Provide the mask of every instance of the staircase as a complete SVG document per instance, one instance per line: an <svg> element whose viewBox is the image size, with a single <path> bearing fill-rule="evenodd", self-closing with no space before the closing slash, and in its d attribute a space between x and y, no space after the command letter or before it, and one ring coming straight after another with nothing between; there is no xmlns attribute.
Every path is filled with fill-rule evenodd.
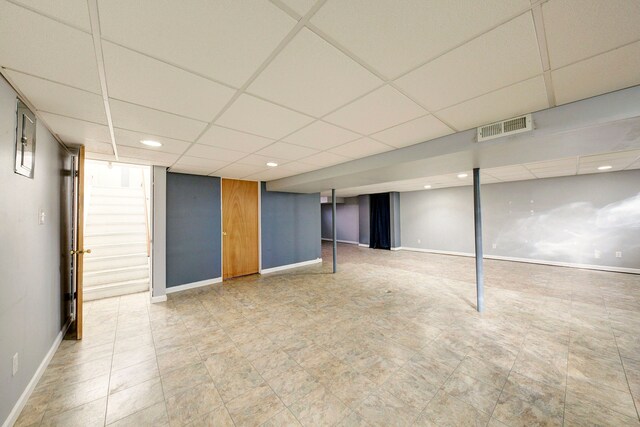
<svg viewBox="0 0 640 427"><path fill-rule="evenodd" d="M83 284L85 301L116 296L149 290L150 280L146 191L143 184L135 187L121 186L101 186L93 184L89 187L85 197L85 247L90 248L92 252L84 255L84 269Z"/></svg>

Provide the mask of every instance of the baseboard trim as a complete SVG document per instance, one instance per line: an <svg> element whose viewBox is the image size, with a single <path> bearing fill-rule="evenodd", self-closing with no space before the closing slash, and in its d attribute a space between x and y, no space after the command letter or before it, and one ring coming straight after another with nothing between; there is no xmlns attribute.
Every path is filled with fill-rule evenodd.
<svg viewBox="0 0 640 427"><path fill-rule="evenodd" d="M358 246L361 247L369 248L369 244L366 244L358 243Z"/></svg>
<svg viewBox="0 0 640 427"><path fill-rule="evenodd" d="M11 411L8 417L2 425L4 427L9 427L15 424L26 404L34 390L60 345L71 323L69 319L55 338L53 343L45 357L34 374L32 378Z"/></svg>
<svg viewBox="0 0 640 427"><path fill-rule="evenodd" d="M301 267L315 264L322 263L322 258L315 259L286 265L275 267L260 270L260 274L267 274L280 271Z"/></svg>
<svg viewBox="0 0 640 427"><path fill-rule="evenodd" d="M189 283L181 285L169 287L166 288L166 294L178 292L191 289L202 287L222 282L222 277L217 277L219 278L208 279L196 282Z"/></svg>
<svg viewBox="0 0 640 427"><path fill-rule="evenodd" d="M396 251L401 250L404 248L400 247L391 247L390 250L392 251Z"/></svg>
<svg viewBox="0 0 640 427"><path fill-rule="evenodd" d="M360 243L355 241L341 240L337 240L338 243L352 244L357 245ZM333 241L333 239L327 238L322 238L323 241Z"/></svg>
<svg viewBox="0 0 640 427"><path fill-rule="evenodd" d="M157 303L166 302L167 300L167 296L165 295L162 295L158 296L151 296L150 300L152 304L153 303Z"/></svg>
<svg viewBox="0 0 640 427"><path fill-rule="evenodd" d="M484 255L483 259L499 260L503 261L518 262L534 264L574 268L623 273L636 274L640 274L640 269L632 268L586 264L563 262L543 260L539 260L527 258L510 257L494 255ZM401 247L400 249L415 252L420 252L455 256L474 257L474 253L435 250L429 249L405 247Z"/></svg>

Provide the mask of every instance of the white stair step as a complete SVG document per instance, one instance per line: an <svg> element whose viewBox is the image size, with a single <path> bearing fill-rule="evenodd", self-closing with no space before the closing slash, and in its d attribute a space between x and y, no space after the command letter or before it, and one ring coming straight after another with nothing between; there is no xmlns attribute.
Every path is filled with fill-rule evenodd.
<svg viewBox="0 0 640 427"><path fill-rule="evenodd" d="M133 204L127 203L128 204L116 205L100 205L90 204L88 212L89 216L97 215L116 214L145 214L145 206L141 203L137 203Z"/></svg>
<svg viewBox="0 0 640 427"><path fill-rule="evenodd" d="M109 224L87 224L85 227L85 233L92 235L106 233L146 233L147 228L145 222L140 222L138 223L131 223Z"/></svg>
<svg viewBox="0 0 640 427"><path fill-rule="evenodd" d="M143 266L148 267L148 257L146 252L109 256L95 256L93 249L91 254L85 255L84 260L84 272L91 272L137 266Z"/></svg>
<svg viewBox="0 0 640 427"><path fill-rule="evenodd" d="M149 268L146 266L138 266L121 268L91 272L84 272L83 282L84 286L88 288L98 285L102 285L134 280L149 279Z"/></svg>
<svg viewBox="0 0 640 427"><path fill-rule="evenodd" d="M126 213L100 213L89 211L87 220L86 224L111 224L134 223L141 223L146 224L144 212L136 214Z"/></svg>
<svg viewBox="0 0 640 427"><path fill-rule="evenodd" d="M121 195L117 196L110 196L94 195L92 194L89 202L91 206L119 205L138 205L143 206L143 199L141 194L137 196L125 196Z"/></svg>
<svg viewBox="0 0 640 427"><path fill-rule="evenodd" d="M141 197L143 193L142 187L111 187L95 186L95 185L91 187L91 196L114 196L137 197Z"/></svg>
<svg viewBox="0 0 640 427"><path fill-rule="evenodd" d="M122 243L89 246L92 250L91 256L100 257L114 256L138 253L146 253L147 249L147 244L146 240L138 241L138 242ZM89 257L85 257L87 260Z"/></svg>
<svg viewBox="0 0 640 427"><path fill-rule="evenodd" d="M84 288L83 297L85 301L118 296L133 293L149 291L149 279L143 279L141 280L135 280L119 282L104 285L100 285L89 288Z"/></svg>
<svg viewBox="0 0 640 427"><path fill-rule="evenodd" d="M95 232L89 233L85 231L85 246L90 248L94 245L102 245L119 244L145 242L147 241L147 233L144 231L134 233L122 232Z"/></svg>

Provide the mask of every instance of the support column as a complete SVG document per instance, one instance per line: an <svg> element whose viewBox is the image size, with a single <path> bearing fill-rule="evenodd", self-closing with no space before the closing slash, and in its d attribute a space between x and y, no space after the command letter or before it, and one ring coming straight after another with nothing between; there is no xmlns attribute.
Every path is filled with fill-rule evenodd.
<svg viewBox="0 0 640 427"><path fill-rule="evenodd" d="M337 269L337 239L336 216L336 194L335 189L332 189L332 229L333 251L333 273L336 273Z"/></svg>
<svg viewBox="0 0 640 427"><path fill-rule="evenodd" d="M477 312L484 312L484 285L483 262L482 226L482 219L480 191L480 168L474 168L473 173L474 212L475 238L475 250L476 272L477 300Z"/></svg>

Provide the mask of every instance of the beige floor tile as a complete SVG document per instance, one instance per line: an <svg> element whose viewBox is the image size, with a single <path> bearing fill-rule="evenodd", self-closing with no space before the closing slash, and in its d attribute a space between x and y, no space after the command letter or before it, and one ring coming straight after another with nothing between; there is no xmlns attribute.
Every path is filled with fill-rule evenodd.
<svg viewBox="0 0 640 427"><path fill-rule="evenodd" d="M281 427L288 426L292 427L301 425L295 417L289 410L285 408L281 411L272 417L266 422L261 427Z"/></svg>
<svg viewBox="0 0 640 427"><path fill-rule="evenodd" d="M315 390L321 386L317 379L308 373L302 368L297 365L268 380L268 383L285 405L288 406Z"/></svg>
<svg viewBox="0 0 640 427"><path fill-rule="evenodd" d="M461 373L455 372L448 380L442 388L447 394L474 406L477 409L488 414L492 412L498 400L501 390L493 386Z"/></svg>
<svg viewBox="0 0 640 427"><path fill-rule="evenodd" d="M108 400L106 420L107 424L110 424L146 408L164 400L160 378L155 378L110 395Z"/></svg>
<svg viewBox="0 0 640 427"><path fill-rule="evenodd" d="M132 414L109 425L109 427L165 427L169 425L169 421L164 400L153 405Z"/></svg>
<svg viewBox="0 0 640 427"><path fill-rule="evenodd" d="M162 387L164 392L165 398L184 391L196 385L204 383L213 383L213 382L205 366L201 361L190 365L184 366L166 373L161 376L162 382Z"/></svg>
<svg viewBox="0 0 640 427"><path fill-rule="evenodd" d="M438 387L429 382L424 376L415 374L403 368L398 371L379 388L393 395L399 399L405 404L421 412L438 391Z"/></svg>
<svg viewBox="0 0 640 427"><path fill-rule="evenodd" d="M165 403L171 426L181 426L197 420L204 415L209 413L216 408L222 406L222 400L215 386L211 383L203 383L167 398Z"/></svg>
<svg viewBox="0 0 640 427"><path fill-rule="evenodd" d="M375 426L406 426L410 425L420 412L420 411L413 406L407 404L393 395L385 391L379 391L371 394L362 402L356 411L368 424Z"/></svg>
<svg viewBox="0 0 640 427"><path fill-rule="evenodd" d="M352 409L357 408L364 399L375 389L377 385L365 376L351 368L344 371L338 376L334 377L332 382L328 386L329 390L344 403Z"/></svg>
<svg viewBox="0 0 640 427"><path fill-rule="evenodd" d="M624 391L609 388L599 385L597 386L588 382L569 378L567 382L566 405L576 405L581 402L596 402L609 409L631 417L637 417L637 413L635 407L632 397L628 390Z"/></svg>
<svg viewBox="0 0 640 427"><path fill-rule="evenodd" d="M203 416L196 418L193 422L189 423L189 427L234 427L233 421L227 410L224 406L221 406Z"/></svg>
<svg viewBox="0 0 640 427"><path fill-rule="evenodd" d="M434 398L420 415L417 419L415 425L421 426L454 427L466 426L473 427L485 426L489 420L489 415L479 411L476 408L441 391Z"/></svg>
<svg viewBox="0 0 640 427"><path fill-rule="evenodd" d="M289 408L293 414L303 426L327 426L334 425L345 417L349 413L349 409L337 397L332 394L325 388L321 388L306 396L293 404Z"/></svg>
<svg viewBox="0 0 640 427"><path fill-rule="evenodd" d="M200 356L200 355L195 347L190 345L185 345L157 355L157 360L159 371L163 375L173 370L203 361Z"/></svg>
<svg viewBox="0 0 640 427"><path fill-rule="evenodd" d="M47 407L47 412L45 416L49 417L66 411L107 396L109 376L105 375L100 377L78 383L56 388Z"/></svg>
<svg viewBox="0 0 640 427"><path fill-rule="evenodd" d="M568 427L581 427L604 426L609 427L632 426L640 426L640 422L637 416L628 416L612 410L593 401L570 399L568 397L564 415L564 425Z"/></svg>
<svg viewBox="0 0 640 427"><path fill-rule="evenodd" d="M49 416L46 412L40 425L48 427L56 426L73 427L83 427L104 426L105 422L105 411L107 398L101 398L94 401L55 415Z"/></svg>
<svg viewBox="0 0 640 427"><path fill-rule="evenodd" d="M267 384L262 384L239 396L229 402L226 406L236 426L253 426L260 425L265 422L278 413L285 409L282 402Z"/></svg>
<svg viewBox="0 0 640 427"><path fill-rule="evenodd" d="M151 359L142 363L118 370L112 372L110 377L109 392L111 394L118 392L154 378L158 377L159 373L157 363L155 359Z"/></svg>

